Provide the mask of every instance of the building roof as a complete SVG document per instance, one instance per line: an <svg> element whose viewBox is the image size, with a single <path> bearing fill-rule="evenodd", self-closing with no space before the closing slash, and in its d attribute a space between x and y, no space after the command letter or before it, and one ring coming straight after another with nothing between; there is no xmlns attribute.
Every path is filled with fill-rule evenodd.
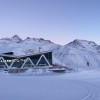
<svg viewBox="0 0 100 100"><path fill-rule="evenodd" d="M45 51L43 52L39 52L31 54L23 55L12 55L15 53L11 54L6 53L0 54L0 57L4 57L15 58L16 59L26 57L36 55L48 53L53 52L51 51Z"/></svg>

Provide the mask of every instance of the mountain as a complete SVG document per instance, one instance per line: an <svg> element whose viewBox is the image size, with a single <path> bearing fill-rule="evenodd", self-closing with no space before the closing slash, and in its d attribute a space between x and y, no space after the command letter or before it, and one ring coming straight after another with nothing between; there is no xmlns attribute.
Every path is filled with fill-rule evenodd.
<svg viewBox="0 0 100 100"><path fill-rule="evenodd" d="M83 40L79 40L77 39L65 45L64 46L60 45L54 43L49 40L46 40L42 38L38 39L39 38L33 38L27 37L27 38L23 40L17 35L12 36L14 37L8 38L4 38L0 39L0 53L9 52L13 51L15 55L20 55L29 54L37 52L39 52L39 48L42 48L40 49L41 53L43 51L49 51L49 50L53 51L53 63L64 65L69 66L67 67L75 68L75 70L82 68L87 69L89 69L100 68L100 45L97 45L95 42Z"/></svg>
<svg viewBox="0 0 100 100"><path fill-rule="evenodd" d="M41 48L41 51L45 51L58 49L60 46L60 45L55 44L49 40L44 40L43 38L37 39L39 38L30 38L28 37L24 40L23 40L17 35L12 36L14 37L8 38L4 38L0 39L0 46L1 50L0 48L0 53L8 52L11 51L15 53L15 55L22 55L30 53L39 52L39 48Z"/></svg>
<svg viewBox="0 0 100 100"><path fill-rule="evenodd" d="M14 42L18 43L22 42L22 39L17 35L12 36L14 37L8 38L4 38L0 39L1 41L8 42Z"/></svg>
<svg viewBox="0 0 100 100"><path fill-rule="evenodd" d="M58 50L57 50L55 55L61 62L70 67L77 68L84 68L88 69L92 68L90 69L94 68L92 69L96 68L100 68L100 46L95 43L95 42L83 40L74 40L74 41L62 47Z"/></svg>

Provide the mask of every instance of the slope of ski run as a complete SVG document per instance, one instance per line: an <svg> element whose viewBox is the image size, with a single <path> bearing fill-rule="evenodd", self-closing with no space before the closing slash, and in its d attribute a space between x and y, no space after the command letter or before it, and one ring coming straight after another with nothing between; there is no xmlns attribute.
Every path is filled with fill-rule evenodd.
<svg viewBox="0 0 100 100"><path fill-rule="evenodd" d="M72 80L66 80L57 78L53 76L48 76L50 77L44 76L4 76L0 76L0 99L3 100L80 100L84 97L88 95L90 93L87 88L76 82ZM79 91L82 90L81 92ZM77 89L77 93L76 91Z"/></svg>
<svg viewBox="0 0 100 100"><path fill-rule="evenodd" d="M80 84L88 90L88 94L81 99L79 100L100 100L100 88L99 88L96 86L92 84L82 81L77 80L77 82L80 82L77 84Z"/></svg>
<svg viewBox="0 0 100 100"><path fill-rule="evenodd" d="M63 75L63 79L67 79L74 80L74 82L76 81L79 83L77 84L81 84L83 87L87 88L88 92L88 94L81 99L79 100L100 100L100 71L96 71L92 70L94 71L86 71L75 73L74 73ZM62 79L62 76L61 77Z"/></svg>
<svg viewBox="0 0 100 100"><path fill-rule="evenodd" d="M100 85L99 87L100 81L100 72L98 71L87 71L89 72L68 73L64 74L50 75L35 75L27 74L27 76L25 75L8 75L10 74L5 75L1 74L0 77L0 99L5 100L100 100Z"/></svg>

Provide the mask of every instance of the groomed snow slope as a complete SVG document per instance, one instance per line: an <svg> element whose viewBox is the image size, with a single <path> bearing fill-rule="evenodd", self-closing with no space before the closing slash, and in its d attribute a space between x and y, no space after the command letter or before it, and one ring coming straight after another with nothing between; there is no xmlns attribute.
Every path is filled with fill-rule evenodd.
<svg viewBox="0 0 100 100"><path fill-rule="evenodd" d="M54 75L32 75L30 76L10 75L7 74L3 75L1 73L0 78L0 99L3 100L100 100L100 85L99 87L100 81L100 72L98 71L90 71L92 72L87 72L73 73L69 73L58 75L60 74Z"/></svg>

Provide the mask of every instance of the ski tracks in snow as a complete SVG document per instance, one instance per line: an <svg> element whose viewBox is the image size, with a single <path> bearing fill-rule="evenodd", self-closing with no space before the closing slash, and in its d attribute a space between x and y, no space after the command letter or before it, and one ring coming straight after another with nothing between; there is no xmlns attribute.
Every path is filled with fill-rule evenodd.
<svg viewBox="0 0 100 100"><path fill-rule="evenodd" d="M82 100L100 100L100 87L97 86L88 82L82 81L78 81L80 80L76 81L79 82L77 83L81 85L88 90L88 94L81 99Z"/></svg>

